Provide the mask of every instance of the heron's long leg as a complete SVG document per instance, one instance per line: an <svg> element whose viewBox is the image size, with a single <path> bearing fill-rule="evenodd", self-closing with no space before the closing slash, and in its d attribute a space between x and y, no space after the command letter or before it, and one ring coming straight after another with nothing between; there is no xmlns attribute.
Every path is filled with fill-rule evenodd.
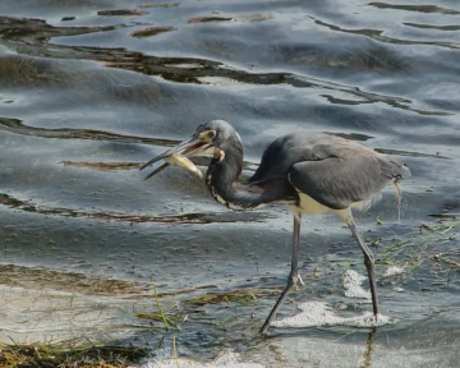
<svg viewBox="0 0 460 368"><path fill-rule="evenodd" d="M285 288L280 295L277 301L263 325L259 331L260 334L265 334L270 324L275 317L282 303L292 288L296 285L298 281L302 281L299 274L298 270L299 242L300 233L301 213L295 213L294 216L293 243L292 247L291 268L287 284Z"/></svg>
<svg viewBox="0 0 460 368"><path fill-rule="evenodd" d="M374 258L372 253L364 242L353 220L353 217L350 217L347 222L347 223L360 247L364 255L364 262L367 269L370 288L372 299L374 316L377 316L378 312L378 301L377 294L375 277L374 268Z"/></svg>

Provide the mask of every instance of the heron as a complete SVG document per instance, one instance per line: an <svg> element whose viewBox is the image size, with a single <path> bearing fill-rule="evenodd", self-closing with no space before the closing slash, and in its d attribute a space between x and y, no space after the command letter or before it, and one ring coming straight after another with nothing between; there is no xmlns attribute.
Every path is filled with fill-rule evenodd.
<svg viewBox="0 0 460 368"><path fill-rule="evenodd" d="M273 141L263 152L260 164L253 175L245 183L238 181L243 167L243 143L237 131L225 120L210 120L199 125L191 136L176 146L162 153L143 165L141 170L162 159L167 162L145 178L147 179L172 163L169 158L176 154L186 158L197 156L212 156L204 179L205 183L215 200L229 208L238 211L253 210L269 204L283 203L289 207L293 214L293 233L290 271L286 285L259 331L262 336L266 333L288 293L299 283L304 284L298 270L301 218L302 214L310 214L335 213L349 228L363 254L368 277L374 318L378 317L379 311L373 254L364 241L354 221L352 209L365 209L371 205L389 183L394 183L400 199L399 179L410 176L410 171L407 165L356 142L330 133L314 133L304 130L284 134ZM178 165L196 172L196 167L189 161Z"/></svg>

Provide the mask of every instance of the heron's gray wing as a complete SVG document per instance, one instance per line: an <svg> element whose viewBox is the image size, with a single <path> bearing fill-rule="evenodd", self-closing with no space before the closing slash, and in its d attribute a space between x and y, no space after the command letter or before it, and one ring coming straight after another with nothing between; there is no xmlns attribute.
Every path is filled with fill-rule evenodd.
<svg viewBox="0 0 460 368"><path fill-rule="evenodd" d="M318 202L332 209L347 209L351 204L368 199L379 192L386 185L394 179L402 177L405 170L404 166L386 157L375 154L365 154L355 150L355 154L342 157L334 156L315 161L303 161L293 164L288 173L288 179L297 190L306 194Z"/></svg>

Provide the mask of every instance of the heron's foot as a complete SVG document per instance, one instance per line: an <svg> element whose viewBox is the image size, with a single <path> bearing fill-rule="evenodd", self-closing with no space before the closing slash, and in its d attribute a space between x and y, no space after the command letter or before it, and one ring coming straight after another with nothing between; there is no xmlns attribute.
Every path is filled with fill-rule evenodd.
<svg viewBox="0 0 460 368"><path fill-rule="evenodd" d="M277 314L279 308L289 292L296 287L298 283L304 285L303 281L298 271L295 270L289 275L287 284L280 295L277 301L263 325L259 331L259 334L265 335L271 323L275 318Z"/></svg>

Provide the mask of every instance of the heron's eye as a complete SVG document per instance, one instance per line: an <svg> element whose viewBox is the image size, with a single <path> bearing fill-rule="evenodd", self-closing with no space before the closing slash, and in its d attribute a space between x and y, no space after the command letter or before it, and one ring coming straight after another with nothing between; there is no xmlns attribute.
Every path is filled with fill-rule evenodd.
<svg viewBox="0 0 460 368"><path fill-rule="evenodd" d="M214 130L209 130L207 134L210 139L213 139L216 135L216 131Z"/></svg>

